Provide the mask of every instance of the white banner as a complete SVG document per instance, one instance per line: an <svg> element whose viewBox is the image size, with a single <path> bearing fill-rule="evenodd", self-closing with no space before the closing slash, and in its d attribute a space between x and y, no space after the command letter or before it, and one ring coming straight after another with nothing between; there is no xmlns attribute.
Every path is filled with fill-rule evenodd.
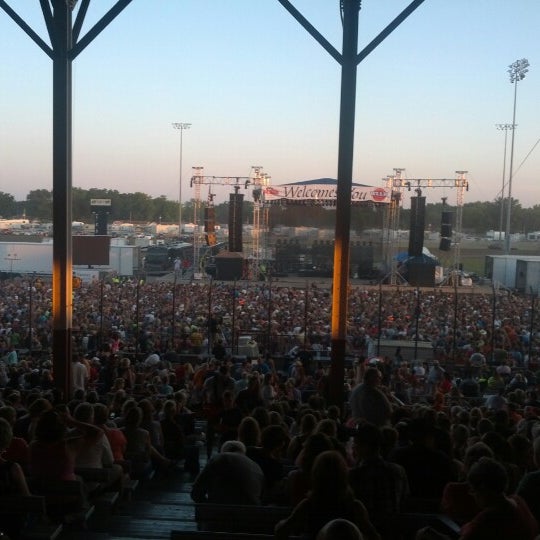
<svg viewBox="0 0 540 540"><path fill-rule="evenodd" d="M264 200L267 202L282 202L286 204L292 204L297 203L304 204L310 201L315 204L322 204L335 205L337 196L337 183L325 184L294 183L275 186L268 186L264 188ZM385 188L353 184L351 192L351 203L372 202L382 204L389 203L391 192Z"/></svg>

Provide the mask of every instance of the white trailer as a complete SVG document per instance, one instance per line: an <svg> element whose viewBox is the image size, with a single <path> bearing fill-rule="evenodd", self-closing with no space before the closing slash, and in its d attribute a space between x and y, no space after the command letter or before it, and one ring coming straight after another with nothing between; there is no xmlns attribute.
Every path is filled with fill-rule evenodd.
<svg viewBox="0 0 540 540"><path fill-rule="evenodd" d="M52 243L22 242L0 242L0 271L5 272L19 274L35 273L42 274L52 274Z"/></svg>
<svg viewBox="0 0 540 540"><path fill-rule="evenodd" d="M485 274L487 278L491 279L493 283L500 284L508 288L516 288L517 284L516 280L517 276L517 272L516 272L518 260L527 261L540 261L540 256L530 256L526 257L517 255L487 255L485 261Z"/></svg>
<svg viewBox="0 0 540 540"><path fill-rule="evenodd" d="M516 289L521 292L527 294L531 293L537 295L540 291L540 256L539 260L523 259L518 259L516 266Z"/></svg>
<svg viewBox="0 0 540 540"><path fill-rule="evenodd" d="M52 242L37 243L33 242L0 242L0 272L20 274L27 274L34 273L48 275L52 275L53 247ZM136 246L122 246L110 245L109 265L93 265L93 269L104 272L112 272L124 276L132 276L139 270L139 256L140 248ZM80 274L83 270L87 270L89 266L81 265L73 265L74 275Z"/></svg>

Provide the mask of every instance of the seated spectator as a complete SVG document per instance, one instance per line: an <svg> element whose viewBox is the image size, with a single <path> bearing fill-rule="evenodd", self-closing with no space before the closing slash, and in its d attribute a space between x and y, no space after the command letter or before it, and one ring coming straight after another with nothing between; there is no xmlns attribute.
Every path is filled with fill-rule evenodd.
<svg viewBox="0 0 540 540"><path fill-rule="evenodd" d="M113 490L122 491L122 487L123 471L121 466L113 463L114 459L108 439L102 431L102 436L97 440L91 444L87 444L77 455L75 459L75 467L80 468L99 469L107 472L107 481L102 484L93 483L89 488L92 492L95 488L104 491ZM74 417L77 421L88 424L94 424L94 408L92 404L88 403L81 403L76 408L74 412ZM69 435L76 435L80 433L76 427Z"/></svg>
<svg viewBox="0 0 540 540"><path fill-rule="evenodd" d="M142 412L140 408L136 406L128 410L125 420L125 425L122 429L127 441L125 457L131 464L131 469L130 476L137 479L146 478L152 473L155 464L165 466L170 466L170 461L159 452L152 446L149 432L141 427L142 417Z"/></svg>
<svg viewBox="0 0 540 540"><path fill-rule="evenodd" d="M28 405L28 413L16 419L13 429L14 429L14 434L18 437L24 438L28 443L33 439L35 427L41 414L46 411L51 409L51 405L48 400L39 397L37 393Z"/></svg>
<svg viewBox="0 0 540 540"><path fill-rule="evenodd" d="M10 423L4 418L0 418L0 492L3 496L16 495L30 495L30 494L22 468L18 463L5 459L5 451L9 448L12 441L13 435L12 429Z"/></svg>
<svg viewBox="0 0 540 540"><path fill-rule="evenodd" d="M254 460L262 469L265 477L265 481L264 500L267 502L276 501L282 498L286 488L284 483L285 471L283 460L286 449L289 443L289 437L285 429L281 426L272 425L265 428L261 434L261 447L251 447L247 453L248 457Z"/></svg>
<svg viewBox="0 0 540 540"><path fill-rule="evenodd" d="M94 406L94 423L103 430L109 442L115 464L124 462L125 458L124 454L127 446L127 441L123 432L115 426L114 422L109 423L109 410L107 406L98 402Z"/></svg>
<svg viewBox="0 0 540 540"><path fill-rule="evenodd" d="M171 400L167 400L164 404L162 413L163 417L160 423L163 436L163 452L166 457L170 459L181 459L185 457L185 450L186 442L184 433L182 427L177 421L177 409L175 401Z"/></svg>
<svg viewBox="0 0 540 540"><path fill-rule="evenodd" d="M539 495L540 491L540 438L537 437L534 441L533 446L533 457L536 470L529 472L522 477L515 493L524 499L532 513L535 517L538 523L540 523L540 499Z"/></svg>
<svg viewBox="0 0 540 540"><path fill-rule="evenodd" d="M472 467L467 477L467 481L481 511L470 521L462 527L460 540L493 539L497 538L506 539L534 540L538 532L538 525L524 500L517 495L505 496L508 480L504 467L491 458L483 457Z"/></svg>
<svg viewBox="0 0 540 540"><path fill-rule="evenodd" d="M379 532L385 531L389 516L395 515L399 513L405 500L409 493L409 487L406 473L403 467L395 463L388 462L381 457L380 452L382 436L378 427L366 423L358 426L354 439L353 453L357 463L349 472L349 482L355 497L363 503L367 510L371 520Z"/></svg>
<svg viewBox="0 0 540 540"><path fill-rule="evenodd" d="M336 519L329 522L319 531L316 540L363 540L364 537L356 525L348 520L340 519Z"/></svg>
<svg viewBox="0 0 540 540"><path fill-rule="evenodd" d="M311 473L313 464L317 456L323 452L335 449L333 444L329 437L323 433L317 433L309 436L305 442L297 460L298 467L290 472L287 477L287 487L290 504L294 506L304 499L311 488Z"/></svg>
<svg viewBox="0 0 540 540"><path fill-rule="evenodd" d="M220 448L226 440L233 440L237 438L238 432L238 428L243 418L242 410L234 403L234 393L229 390L223 391L222 399L223 409L218 414L215 430L219 435L220 440L219 444Z"/></svg>
<svg viewBox="0 0 540 540"><path fill-rule="evenodd" d="M247 451L248 450L253 447L259 447L261 442L261 431L258 423L252 416L248 416L243 418L238 428L238 440L242 442L246 447Z"/></svg>
<svg viewBox="0 0 540 540"><path fill-rule="evenodd" d="M366 539L380 539L379 535L371 523L367 512L363 504L355 498L348 484L348 472L346 463L342 456L336 451L322 452L316 459L312 471L312 489L309 495L296 506L288 518L279 522L275 528L275 536L276 540L285 539L291 534L303 534L306 538L315 539L323 527L331 520L340 518L350 521L358 527Z"/></svg>
<svg viewBox="0 0 540 540"><path fill-rule="evenodd" d="M25 439L13 436L10 445L5 450L2 457L7 461L13 461L19 464L24 470L28 470L29 460L29 446ZM16 412L14 408L9 406L0 407L0 418L6 419L13 431L13 427L16 417Z"/></svg>
<svg viewBox="0 0 540 540"><path fill-rule="evenodd" d="M8 460L3 458L3 452L10 446L13 435L11 426L5 418L0 418L0 494L5 497L22 496L28 496L30 494L23 471L19 464L13 461ZM21 517L15 516L13 517L5 517L1 525L0 537L3 537L3 533L9 534L11 538L18 538L23 523Z"/></svg>
<svg viewBox="0 0 540 540"><path fill-rule="evenodd" d="M424 499L431 499L439 501L446 483L457 479L456 470L450 457L435 447L435 428L427 419L417 418L410 421L406 429L409 444L405 446L396 448L390 455L390 460L404 467L407 474L411 496Z"/></svg>
<svg viewBox="0 0 540 540"><path fill-rule="evenodd" d="M337 426L336 421L328 418L326 418L319 421L315 429L315 433L323 433L329 437L332 442L334 446L333 450L339 451L343 457L347 458L346 450L345 445L338 440L337 435Z"/></svg>
<svg viewBox="0 0 540 540"><path fill-rule="evenodd" d="M42 414L37 423L35 431L35 437L30 446L30 473L33 478L44 481L53 480L76 480L74 469L77 456L86 448L98 442L103 436L103 431L96 426L78 421L71 417L68 411L62 412L50 410ZM77 428L77 434L67 434L67 428Z"/></svg>
<svg viewBox="0 0 540 540"><path fill-rule="evenodd" d="M450 482L445 486L441 502L441 511L455 521L461 524L473 518L480 510L476 500L470 492L468 482L464 481L462 482ZM477 442L467 448L464 460L464 464L465 474L467 474L473 465L483 457L493 457L493 451L485 444L481 442Z"/></svg>
<svg viewBox="0 0 540 540"><path fill-rule="evenodd" d="M146 429L150 435L152 446L160 452L163 452L163 435L160 422L155 419L154 415L155 411L155 407L150 399L143 399L139 401L138 405L142 412L141 428Z"/></svg>
<svg viewBox="0 0 540 540"><path fill-rule="evenodd" d="M257 505L261 504L261 499L264 486L264 473L258 465L245 455L245 446L240 441L227 441L223 446L220 453L212 457L204 468L196 478L192 488L191 497L197 503L203 502L227 504L234 504Z"/></svg>
<svg viewBox="0 0 540 540"><path fill-rule="evenodd" d="M317 419L312 413L306 413L302 415L300 422L300 433L291 439L286 454L288 459L294 462L301 451L304 444L308 438L314 431L317 425Z"/></svg>

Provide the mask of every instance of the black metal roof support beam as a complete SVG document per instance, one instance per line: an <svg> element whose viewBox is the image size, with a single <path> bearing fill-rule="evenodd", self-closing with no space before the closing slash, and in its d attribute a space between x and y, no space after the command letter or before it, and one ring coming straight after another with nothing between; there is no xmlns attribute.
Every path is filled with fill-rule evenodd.
<svg viewBox="0 0 540 540"><path fill-rule="evenodd" d="M79 40L74 46L71 52L71 60L75 59L108 25L133 1L131 0L119 0L87 33L84 37ZM81 25L82 27L82 20Z"/></svg>
<svg viewBox="0 0 540 540"><path fill-rule="evenodd" d="M387 37L411 14L426 0L415 0L404 10L382 31L357 55L357 62L360 63L365 58Z"/></svg>
<svg viewBox="0 0 540 540"><path fill-rule="evenodd" d="M64 391L65 399L69 399L71 391L72 321L72 247L71 232L72 152L72 63L68 56L72 45L72 9L66 0L53 0L53 35L51 39L54 51L53 62L53 287L53 302L52 306L53 328L53 363L56 385Z"/></svg>
<svg viewBox="0 0 540 540"><path fill-rule="evenodd" d="M53 52L51 48L42 40L38 34L34 32L30 26L4 1L6 0L0 0L0 8L4 10L9 17L36 43L52 60L53 56Z"/></svg>
<svg viewBox="0 0 540 540"><path fill-rule="evenodd" d="M415 0L366 47L362 52L358 55L358 32L360 0L341 0L343 12L343 39L342 54L337 53L333 48L301 14L286 0L278 0L309 33L340 63L342 68L341 81L341 100L340 109L336 213L333 282L332 315L332 341L330 383L330 402L343 407L344 360L346 351L349 269L351 198L354 151L354 135L357 65L425 0Z"/></svg>
<svg viewBox="0 0 540 540"><path fill-rule="evenodd" d="M281 4L304 28L339 64L342 60L341 55L316 29L291 3L289 0L278 0Z"/></svg>
<svg viewBox="0 0 540 540"><path fill-rule="evenodd" d="M79 38L83 23L87 13L90 4L90 0L82 0L73 26L73 39L76 43Z"/></svg>
<svg viewBox="0 0 540 540"><path fill-rule="evenodd" d="M332 290L331 341L330 402L343 408L344 367L346 351L350 245L351 198L353 167L357 64L356 57L357 53L360 0L343 0L343 36L341 74L341 87L338 158L335 235Z"/></svg>
<svg viewBox="0 0 540 540"><path fill-rule="evenodd" d="M51 6L49 0L40 0L41 7L45 22L49 37L50 40L54 48L54 43L55 35L53 15L51 10Z"/></svg>
<svg viewBox="0 0 540 540"><path fill-rule="evenodd" d="M0 6L53 61L53 276L53 362L56 386L63 391L67 400L71 392L72 326L72 153L72 60L133 0L120 0L88 33L79 43L75 43L83 24L90 0L83 0L77 15L75 33L72 24L72 13L76 0L39 0L42 10L52 47L48 46L12 8L4 0L0 0Z"/></svg>

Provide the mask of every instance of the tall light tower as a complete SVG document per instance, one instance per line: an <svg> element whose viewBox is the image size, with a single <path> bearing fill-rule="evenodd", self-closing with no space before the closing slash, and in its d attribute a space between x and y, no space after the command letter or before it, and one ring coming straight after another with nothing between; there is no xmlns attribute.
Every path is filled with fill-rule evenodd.
<svg viewBox="0 0 540 540"><path fill-rule="evenodd" d="M513 115L512 125L515 126L516 114L517 90L517 83L525 78L525 76L528 71L529 64L528 60L524 58L520 60L517 60L509 66L508 71L510 77L510 81L514 86L514 92ZM514 151L515 129L512 129L509 178L508 187L508 199L505 234L505 250L506 254L510 253L511 246L510 237L511 212L512 198L513 161Z"/></svg>
<svg viewBox="0 0 540 540"><path fill-rule="evenodd" d="M179 238L182 233L182 167L183 145L183 131L189 129L192 124L190 123L172 123L173 128L180 131L179 161L179 205L178 209L179 225Z"/></svg>
<svg viewBox="0 0 540 540"><path fill-rule="evenodd" d="M513 130L516 126L513 124L496 124L496 128L499 130L504 131L504 149L503 162L502 181L500 210L499 231L499 242L502 248L503 243L502 238L503 225L504 207L505 196L506 182L506 166L507 146L507 142L508 130Z"/></svg>

